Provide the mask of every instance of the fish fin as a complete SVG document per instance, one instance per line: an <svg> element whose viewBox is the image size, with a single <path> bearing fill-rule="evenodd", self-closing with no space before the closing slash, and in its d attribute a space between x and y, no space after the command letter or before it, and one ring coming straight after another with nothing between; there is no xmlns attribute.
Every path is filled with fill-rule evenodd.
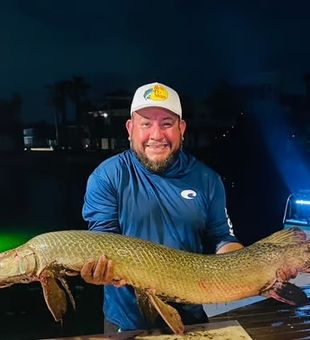
<svg viewBox="0 0 310 340"><path fill-rule="evenodd" d="M75 301L68 284L66 280L62 277L60 277L58 278L62 285L65 289L67 294L68 294L70 301L74 310L76 310L76 306Z"/></svg>
<svg viewBox="0 0 310 340"><path fill-rule="evenodd" d="M136 288L134 289L137 301L138 306L141 313L150 325L154 325L155 321L158 316L158 312L155 308L153 304L151 302L149 297L144 290Z"/></svg>
<svg viewBox="0 0 310 340"><path fill-rule="evenodd" d="M295 285L289 282L284 282L276 281L274 285L267 290L263 292L262 293L261 295L268 297L270 297L282 302L292 305L304 305L309 303L309 300L307 296L302 289L301 289Z"/></svg>
<svg viewBox="0 0 310 340"><path fill-rule="evenodd" d="M59 286L56 280L53 272L49 270L44 270L40 275L40 280L43 291L45 301L51 313L56 321L60 321L62 324L62 319L67 310L67 304L65 292Z"/></svg>
<svg viewBox="0 0 310 340"><path fill-rule="evenodd" d="M177 334L182 335L184 332L184 326L180 316L177 310L171 306L164 302L158 297L151 290L147 290L146 293L151 302L155 308L174 333Z"/></svg>
<svg viewBox="0 0 310 340"><path fill-rule="evenodd" d="M281 231L276 232L265 238L256 242L257 244L264 243L270 243L275 244L281 246L286 246L296 244L300 244L304 243L307 238L305 232L300 229L296 227L292 227L292 228L280 230Z"/></svg>

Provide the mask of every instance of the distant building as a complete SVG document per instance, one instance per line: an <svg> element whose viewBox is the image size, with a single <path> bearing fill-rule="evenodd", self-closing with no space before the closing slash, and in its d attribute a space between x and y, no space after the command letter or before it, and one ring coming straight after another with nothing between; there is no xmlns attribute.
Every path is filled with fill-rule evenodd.
<svg viewBox="0 0 310 340"><path fill-rule="evenodd" d="M129 147L127 133L125 126L126 121L130 118L130 107L132 95L124 91L118 91L106 95L103 100L92 105L83 115L83 124L87 126L88 136L83 144L89 149L96 150L111 150L120 151Z"/></svg>

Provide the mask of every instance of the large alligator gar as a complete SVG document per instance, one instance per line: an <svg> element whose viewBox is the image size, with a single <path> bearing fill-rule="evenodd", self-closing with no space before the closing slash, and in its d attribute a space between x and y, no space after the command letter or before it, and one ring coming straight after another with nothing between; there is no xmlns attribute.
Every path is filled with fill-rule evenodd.
<svg viewBox="0 0 310 340"><path fill-rule="evenodd" d="M305 233L296 228L283 230L240 250L220 255L200 255L169 248L143 240L110 233L100 233L88 231L66 231L52 232L38 235L19 247L0 254L0 289L17 283L41 282L46 303L56 321L60 321L67 310L66 291L74 307L74 300L66 281L66 275L78 275L84 263L90 259L96 259L103 254L114 262L114 280L124 279L130 285L142 293L175 333L183 333L184 327L178 312L165 302L170 301L198 304L221 303L257 295L264 295L291 304L307 303L307 296L298 288L287 281L301 272L310 272L310 241L306 239Z"/></svg>

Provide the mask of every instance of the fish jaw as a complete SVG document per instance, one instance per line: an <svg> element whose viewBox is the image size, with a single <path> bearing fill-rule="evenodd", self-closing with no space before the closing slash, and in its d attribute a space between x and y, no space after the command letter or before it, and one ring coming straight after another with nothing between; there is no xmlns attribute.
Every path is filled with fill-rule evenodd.
<svg viewBox="0 0 310 340"><path fill-rule="evenodd" d="M22 246L17 248L4 252L0 254L0 288L7 287L17 283L27 283L38 280L35 275L36 264L36 260L34 252L28 246Z"/></svg>

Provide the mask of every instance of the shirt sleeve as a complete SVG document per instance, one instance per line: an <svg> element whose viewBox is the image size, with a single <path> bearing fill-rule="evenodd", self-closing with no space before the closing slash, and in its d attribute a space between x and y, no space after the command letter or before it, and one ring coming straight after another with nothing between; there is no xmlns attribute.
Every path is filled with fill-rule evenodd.
<svg viewBox="0 0 310 340"><path fill-rule="evenodd" d="M217 252L217 250L227 243L234 242L239 242L237 238L235 237L232 224L227 213L226 204L226 199L224 186L222 181L218 175L217 175L212 187L210 194L210 202L208 214L207 231L206 229L207 236L206 236L208 252L215 253Z"/></svg>
<svg viewBox="0 0 310 340"><path fill-rule="evenodd" d="M119 233L120 229L118 219L118 213L117 194L111 183L106 176L100 176L95 172L90 175L90 176L87 182L86 192L84 198L84 203L82 211L82 215L84 219L88 224L88 229L98 231Z"/></svg>

